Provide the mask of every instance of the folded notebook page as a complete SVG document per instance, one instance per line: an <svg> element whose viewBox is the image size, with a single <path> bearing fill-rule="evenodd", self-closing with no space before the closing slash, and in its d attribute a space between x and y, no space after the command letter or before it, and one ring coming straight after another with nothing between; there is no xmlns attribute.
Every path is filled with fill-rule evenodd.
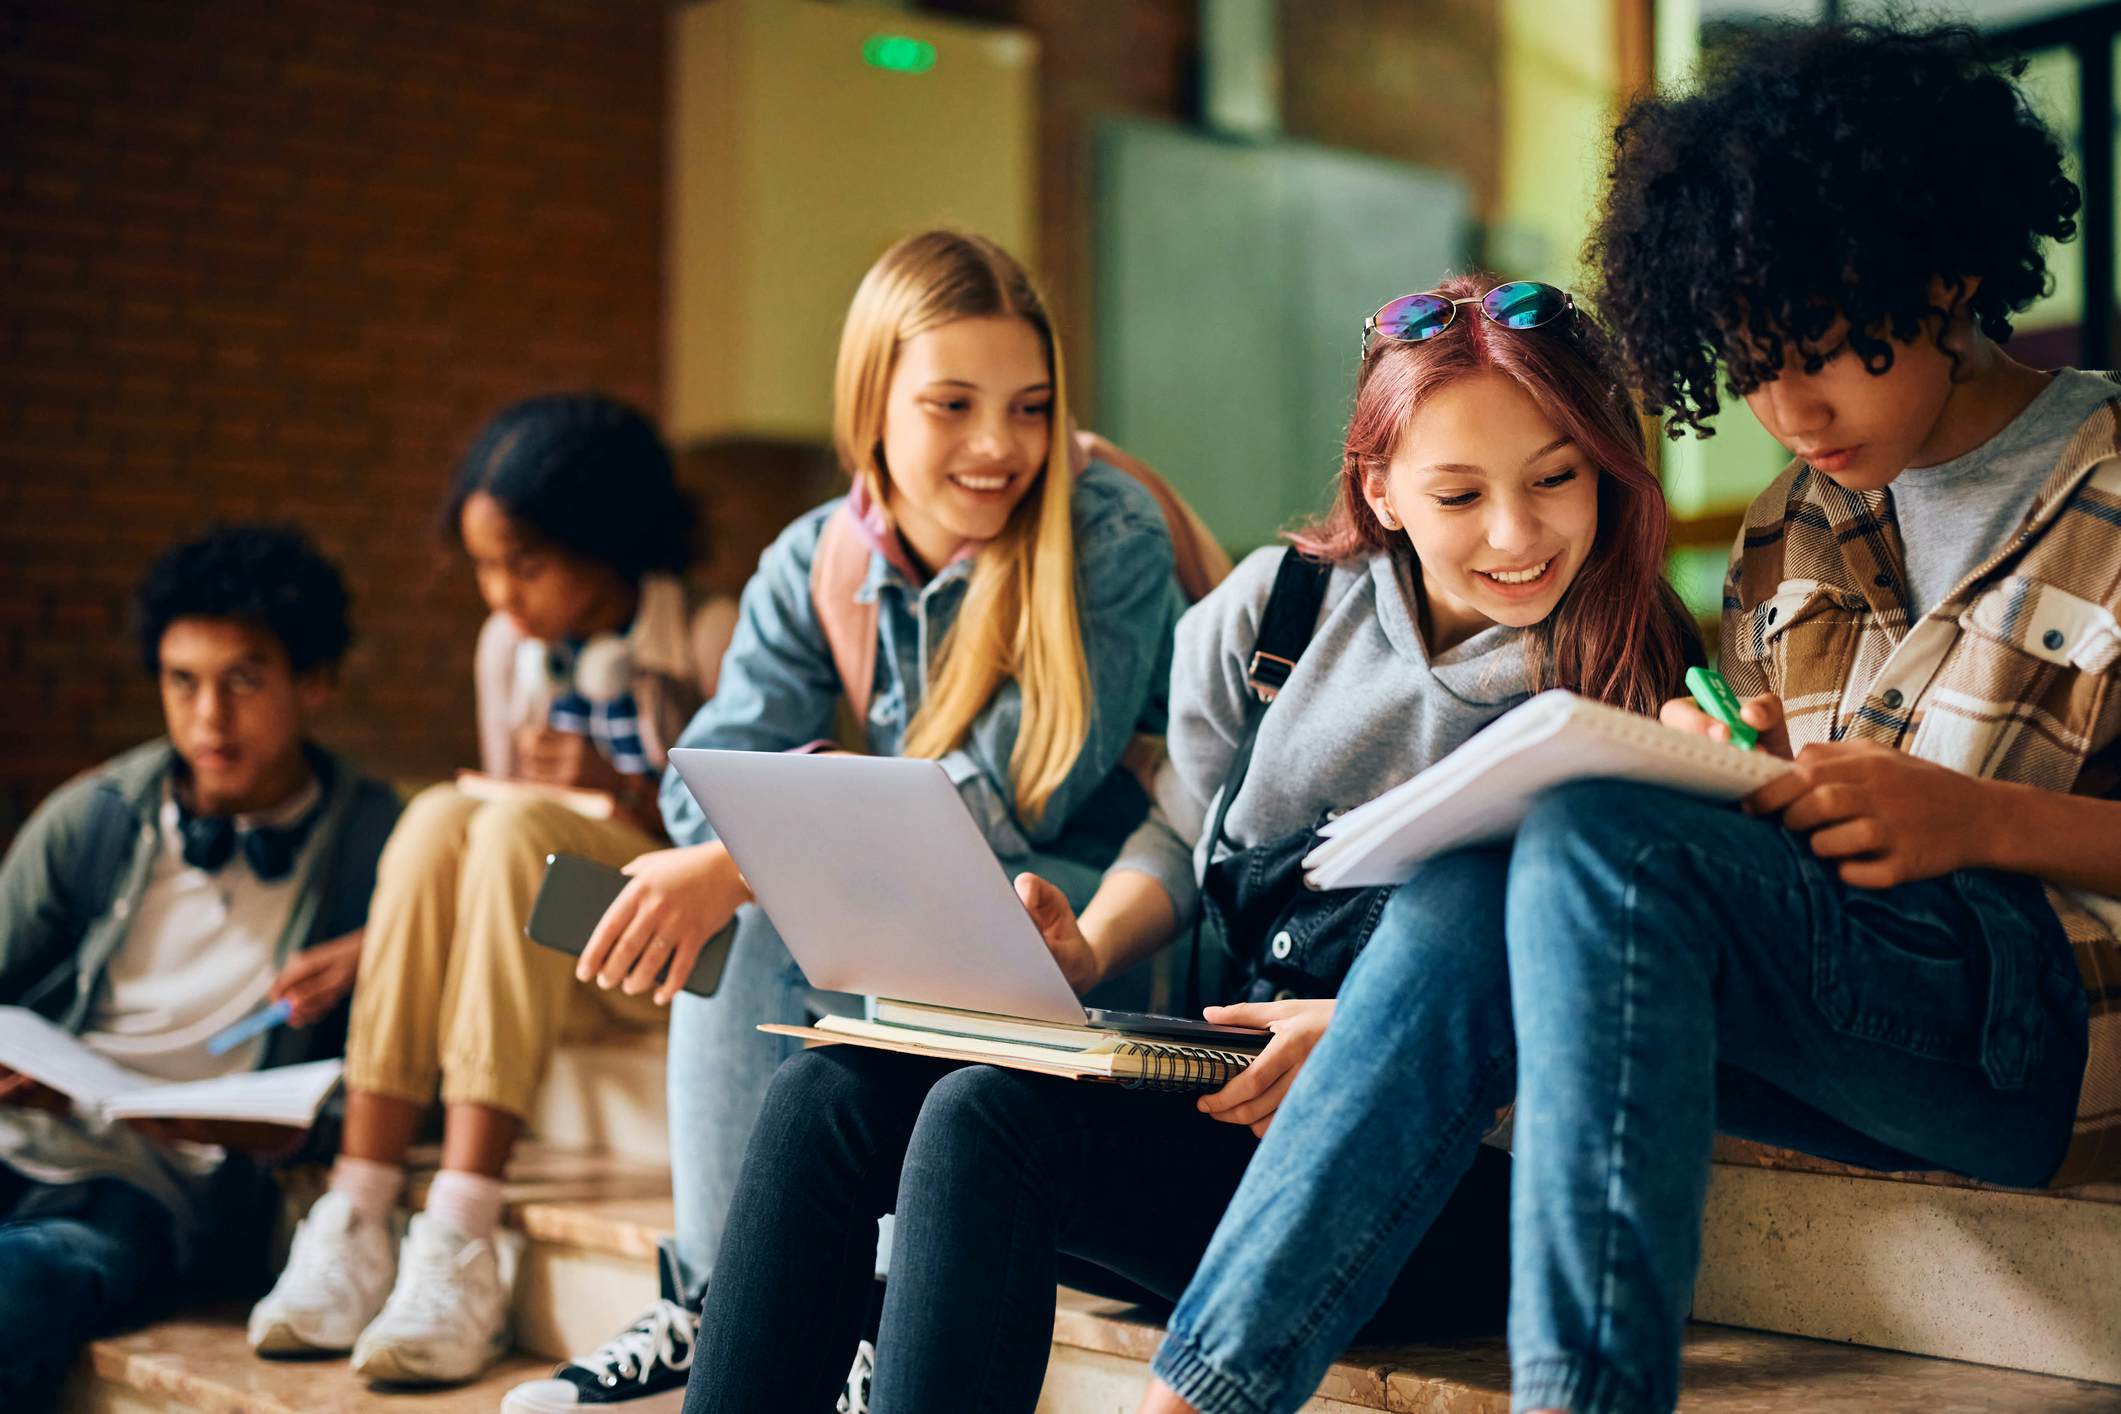
<svg viewBox="0 0 2121 1414"><path fill-rule="evenodd" d="M1664 727L1655 720L1557 690L1541 694L1496 720L1442 761L1375 799L1329 822L1321 831L1322 843L1304 860L1307 884L1322 889L1403 883L1420 861L1450 850L1510 838L1540 794L1558 785L1588 779L1616 779L1656 784L1708 799L1737 801L1790 768L1786 760Z"/></svg>
<svg viewBox="0 0 2121 1414"><path fill-rule="evenodd" d="M27 1075L72 1099L81 1108L98 1110L116 1096L154 1084L154 1080L112 1062L86 1047L76 1037L25 1007L0 1006L0 1065Z"/></svg>
<svg viewBox="0 0 2121 1414"><path fill-rule="evenodd" d="M339 1081L343 1062L334 1059L246 1072L195 1082L163 1082L122 1067L97 1054L74 1036L25 1007L0 1007L0 1065L27 1075L68 1096L85 1116L108 1118L182 1118L244 1120L307 1127Z"/></svg>

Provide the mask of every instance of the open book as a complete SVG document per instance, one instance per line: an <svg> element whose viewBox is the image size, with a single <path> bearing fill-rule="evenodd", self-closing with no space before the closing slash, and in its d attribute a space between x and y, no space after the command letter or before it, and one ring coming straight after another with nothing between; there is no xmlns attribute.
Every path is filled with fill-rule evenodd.
<svg viewBox="0 0 2121 1414"><path fill-rule="evenodd" d="M456 788L463 794L482 801L545 800L558 804L584 817L597 820L610 820L616 816L617 804L612 794L600 790L551 784L494 775L468 769L458 769L455 779Z"/></svg>
<svg viewBox="0 0 2121 1414"><path fill-rule="evenodd" d="M22 1007L0 1006L0 1065L28 1076L66 1095L85 1119L169 1118L250 1121L307 1128L338 1082L343 1062L334 1059L240 1073L196 1082L162 1082L112 1062L33 1011Z"/></svg>
<svg viewBox="0 0 2121 1414"><path fill-rule="evenodd" d="M1714 800L1737 801L1789 769L1789 763L1762 750L1749 751L1663 726L1649 718L1557 690L1542 693L1496 720L1445 759L1384 794L1324 825L1322 843L1305 858L1306 882L1319 889L1399 884L1423 860L1451 849L1508 839L1542 791L1584 779L1617 779L1656 784Z"/></svg>
<svg viewBox="0 0 2121 1414"><path fill-rule="evenodd" d="M818 1043L846 1043L949 1060L990 1064L1065 1078L1117 1083L1130 1088L1176 1091L1217 1090L1247 1066L1271 1037L1229 1037L1211 1046L1147 1035L1014 1018L879 999L872 1020L827 1015L811 1027L764 1024L761 1031L797 1036Z"/></svg>

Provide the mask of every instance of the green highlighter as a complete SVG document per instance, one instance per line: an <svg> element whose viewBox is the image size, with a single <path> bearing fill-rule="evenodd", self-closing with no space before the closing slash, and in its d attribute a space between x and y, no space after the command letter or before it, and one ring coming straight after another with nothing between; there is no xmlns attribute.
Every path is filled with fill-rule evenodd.
<svg viewBox="0 0 2121 1414"><path fill-rule="evenodd" d="M1729 729L1733 745L1743 750L1750 750L1756 745L1759 733L1741 720L1739 700L1720 673L1706 667L1691 667L1685 673L1685 683L1695 701L1703 711Z"/></svg>

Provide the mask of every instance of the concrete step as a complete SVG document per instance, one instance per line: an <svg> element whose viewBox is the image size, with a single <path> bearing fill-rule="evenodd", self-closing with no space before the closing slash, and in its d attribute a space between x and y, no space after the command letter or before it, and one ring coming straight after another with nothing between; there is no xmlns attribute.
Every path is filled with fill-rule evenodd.
<svg viewBox="0 0 2121 1414"><path fill-rule="evenodd" d="M503 1181L504 1222L513 1223L524 1208L539 1204L617 1199L667 1198L670 1192L670 1170L663 1164L595 1150L583 1150L540 1140L523 1140L515 1146ZM414 1209L421 1207L440 1161L439 1145L416 1146L409 1155L405 1204Z"/></svg>
<svg viewBox="0 0 2121 1414"><path fill-rule="evenodd" d="M441 1392L377 1391L355 1377L345 1359L264 1361L249 1351L243 1328L244 1308L194 1313L93 1344L69 1380L62 1407L69 1414L141 1414L151 1410L195 1410L207 1414L280 1414L284 1411L404 1410L409 1414L490 1414L515 1383L547 1375L558 1361L600 1344L656 1299L655 1241L673 1225L667 1168L633 1159L528 1140L517 1146L506 1177L504 1219L517 1258L511 1322L518 1354L472 1385ZM406 1206L421 1207L440 1155L431 1145L410 1154ZM322 1186L321 1172L301 1175L290 1191L290 1225Z"/></svg>
<svg viewBox="0 0 2121 1414"><path fill-rule="evenodd" d="M513 1296L517 1349L540 1357L548 1366L597 1348L657 1300L656 1244L674 1228L673 1206L667 1195L658 1199L609 1199L529 1204L511 1214L510 1222L526 1239Z"/></svg>
<svg viewBox="0 0 2121 1414"><path fill-rule="evenodd" d="M2121 1344L2110 1277L2121 1265L2121 1195L2110 1187L2057 1196L1912 1176L1876 1176L1792 1156L1725 1148L1714 1172L1689 1352L1687 1408L1740 1410L1753 1407L2121 1410ZM606 1340L656 1297L655 1247L674 1222L667 1169L650 1161L526 1140L510 1164L505 1221L520 1243L513 1316L520 1360L468 1390L442 1396L389 1395L387 1407L493 1408L505 1388ZM240 1310L188 1318L96 1344L69 1390L69 1410L180 1408L221 1411L382 1407L339 1360L292 1366L257 1360L242 1343ZM1448 1346L1355 1350L1334 1366L1308 1409L1505 1410L1507 1359L1499 1339ZM1161 1335L1157 1314L1063 1291L1043 1411L1131 1411L1146 1379L1146 1363ZM438 1155L416 1152L407 1203L419 1206Z"/></svg>
<svg viewBox="0 0 2121 1414"><path fill-rule="evenodd" d="M1918 1410L1973 1414L2111 1414L2121 1407L2121 1388L1840 1344L1697 1323L1688 1329L1681 1414L1761 1414L1765 1411L1800 1410L1815 1414ZM1331 1368L1303 1414L1349 1414L1353 1411L1420 1411L1424 1414L1508 1414L1508 1355L1500 1336L1447 1344L1353 1349ZM1163 1335L1155 1313L1065 1291L1056 1316L1054 1351L1038 1414L1133 1414L1147 1381L1147 1364Z"/></svg>
<svg viewBox="0 0 2121 1414"><path fill-rule="evenodd" d="M577 1151L601 1151L646 1164L669 1165L666 1095L667 1028L647 1029L613 1029L591 1038L568 1039L557 1048L526 1123L526 1133L548 1144Z"/></svg>
<svg viewBox="0 0 2121 1414"><path fill-rule="evenodd" d="M642 1176L621 1162L529 1147L506 1219L525 1244L514 1304L521 1357L467 1389L420 1395L373 1392L352 1377L344 1361L293 1364L259 1361L243 1342L240 1310L186 1318L93 1345L67 1394L68 1414L138 1414L147 1410L186 1409L216 1414L278 1414L287 1410L490 1410L516 1381L542 1376L553 1362L599 1344L653 1299L655 1242L671 1228L670 1200L625 1194ZM1701 1323L1689 1330L1685 1411L1949 1409L1964 1414L1998 1411L2121 1411L2121 1387ZM1508 1408L1507 1354L1499 1337L1451 1344L1356 1349L1334 1365L1305 1409L1315 1414L1416 1409L1447 1414L1502 1414ZM1052 1364L1039 1406L1041 1414L1131 1414L1147 1381L1147 1362L1161 1338L1160 1313L1065 1290L1059 1294ZM600 1183L622 1196L596 1196Z"/></svg>
<svg viewBox="0 0 2121 1414"><path fill-rule="evenodd" d="M1942 1174L1883 1175L1732 1141L1720 1141L1704 1223L1702 1267L1692 1312L1697 1319L2121 1385L2121 1208L2121 1185L2095 1185L2059 1192L2004 1189Z"/></svg>
<svg viewBox="0 0 2121 1414"><path fill-rule="evenodd" d="M210 1414L340 1414L385 1410L419 1414L489 1414L513 1384L545 1374L545 1360L513 1358L473 1384L446 1391L379 1391L356 1379L345 1361L289 1362L258 1360L245 1344L241 1311L230 1310L174 1320L93 1344L61 1400L64 1414L127 1414L179 1410ZM1682 1411L1722 1414L1791 1409L1827 1414L1922 1409L1967 1414L2084 1414L2121 1408L2121 1391L2105 1386L1805 1339L1698 1324L1689 1333ZM1507 1414L1507 1357L1499 1337L1445 1345L1385 1347L1353 1351L1330 1370L1305 1414L1347 1414L1351 1411L1433 1411L1437 1414ZM1038 1414L1131 1414L1147 1382L1147 1362L1162 1334L1153 1317L1118 1304L1064 1291L1057 1315L1054 1353Z"/></svg>
<svg viewBox="0 0 2121 1414"><path fill-rule="evenodd" d="M1947 1409L1973 1414L1985 1411L2121 1411L2121 1387L1698 1322L1689 1333L1685 1408L1717 1411ZM533 1242L517 1297L521 1343L561 1359L602 1342L651 1299L655 1244L672 1222L669 1202L610 1199L527 1204L511 1220ZM1500 1337L1449 1345L1356 1349L1332 1367L1307 1411L1416 1410L1448 1414L1504 1414L1508 1407L1508 1357ZM1058 1298L1053 1359L1039 1407L1041 1414L1132 1414L1147 1380L1147 1364L1162 1336L1159 1313L1063 1289Z"/></svg>
<svg viewBox="0 0 2121 1414"><path fill-rule="evenodd" d="M1704 1236L1704 1265L1693 1313L1697 1321L2121 1385L2121 1331L2112 1273L2121 1270L2121 1206L2104 1190L2065 1196L1795 1167L1770 1167L1732 1155L1715 1168ZM556 1196L512 1208L510 1222L531 1238L517 1295L522 1347L559 1360L600 1343L654 1298L654 1245L674 1223L667 1195L649 1200L608 1189L589 1200ZM2108 1393L2121 1410L2121 1388Z"/></svg>
<svg viewBox="0 0 2121 1414"><path fill-rule="evenodd" d="M93 1342L68 1381L59 1404L63 1414L147 1414L151 1411L194 1411L198 1414L351 1414L355 1411L387 1410L407 1414L493 1414L508 1389L526 1379L542 1377L550 1368L546 1361L512 1357L472 1384L441 1391L378 1391L356 1377L346 1360L266 1361L251 1353L245 1336L243 1310L232 1309L171 1319L140 1331Z"/></svg>
<svg viewBox="0 0 2121 1414"><path fill-rule="evenodd" d="M1935 1187L2018 1194L2065 1202L2086 1202L2121 1205L2121 1182L2089 1183L2063 1189L2020 1189L1991 1184L1940 1171L1911 1171L1885 1172L1859 1168L1794 1151L1721 1135L1714 1140L1713 1159L1717 1164L1893 1181Z"/></svg>

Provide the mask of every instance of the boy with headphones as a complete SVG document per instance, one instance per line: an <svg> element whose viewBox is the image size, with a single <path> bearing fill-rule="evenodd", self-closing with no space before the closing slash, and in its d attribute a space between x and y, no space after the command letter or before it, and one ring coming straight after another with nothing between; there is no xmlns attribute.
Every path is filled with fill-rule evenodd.
<svg viewBox="0 0 2121 1414"><path fill-rule="evenodd" d="M158 1080L192 1080L339 1055L377 861L398 810L390 790L309 738L310 725L331 697L349 637L346 591L336 569L293 529L230 526L169 550L148 571L135 596L140 649L159 686L167 734L73 780L38 807L0 863L0 1004L31 1008L110 1060ZM51 1401L73 1352L99 1329L144 1316L180 1276L196 1289L261 1276L275 1203L255 1154L287 1154L303 1135L273 1126L171 1121L96 1126L73 1113L66 1097L0 1067L0 1324L9 1334L0 1363L0 1406L39 1408ZM288 1023L215 1055L210 1039L274 1001L288 1004Z"/></svg>

